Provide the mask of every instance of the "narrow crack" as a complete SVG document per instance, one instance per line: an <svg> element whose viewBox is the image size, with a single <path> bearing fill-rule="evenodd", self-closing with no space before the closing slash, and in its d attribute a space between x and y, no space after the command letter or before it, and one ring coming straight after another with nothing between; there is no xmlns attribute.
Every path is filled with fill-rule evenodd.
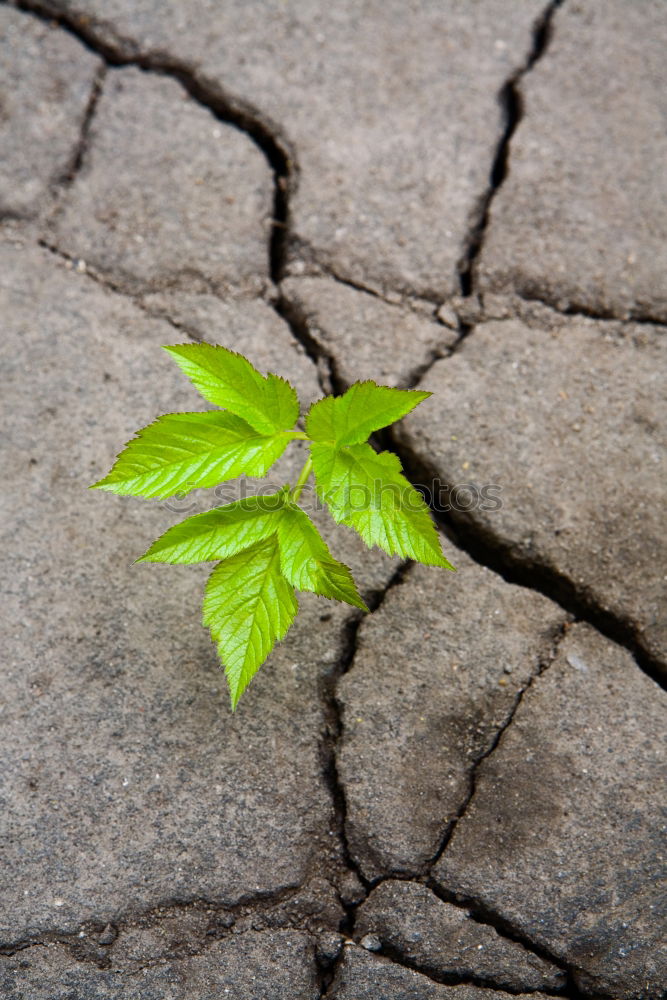
<svg viewBox="0 0 667 1000"><path fill-rule="evenodd" d="M94 77L88 102L84 114L81 125L78 143L70 159L69 163L60 180L60 186L68 187L73 184L83 165L87 151L92 124L103 88L107 72L107 65L103 62L99 67Z"/></svg>
<svg viewBox="0 0 667 1000"><path fill-rule="evenodd" d="M330 350L312 333L310 316L295 300L287 295L279 287L279 296L274 305L275 310L288 325L295 339L301 343L307 354L322 373L321 386L325 394L334 393L340 396L350 386L340 373L335 354ZM437 360L447 357L457 349L460 341L466 334L461 326L458 339L453 346L440 345L433 348L420 364L409 370L401 380L399 387L407 388L416 384ZM444 326L433 317L422 316L440 326ZM402 308L395 303L390 303L393 308Z"/></svg>
<svg viewBox="0 0 667 1000"><path fill-rule="evenodd" d="M458 809L454 818L448 823L437 851L429 863L427 869L428 877L445 852L460 821L465 815L477 789L477 782L479 770L483 762L493 754L505 733L513 723L517 711L525 696L537 679L543 675L555 660L560 645L572 624L568 621L561 624L554 637L547 655L540 660L536 669L525 684L517 691L512 705L504 721L498 728L488 747L476 759L468 774L468 790ZM427 882L432 889L430 877Z"/></svg>
<svg viewBox="0 0 667 1000"><path fill-rule="evenodd" d="M481 990L491 990L503 993L509 996L522 996L526 994L535 993L546 996L556 997L563 1000L565 987L559 990L553 990L543 986L537 987L523 987L514 989L489 977L471 976L464 976L453 973L444 973L431 966L418 964L391 946L384 945L375 954L393 964L417 973L437 984L448 986L473 986Z"/></svg>
<svg viewBox="0 0 667 1000"><path fill-rule="evenodd" d="M428 877L425 884L441 901L465 910L472 920L484 926L493 928L500 936L513 943L521 945L524 949L556 967L565 975L565 983L562 989L552 994L572 1000L584 1000L576 984L576 975L579 970L563 961L563 959L521 932L510 922L499 913L486 904L475 898L450 892L433 879ZM540 988L539 992L550 993L548 989Z"/></svg>
<svg viewBox="0 0 667 1000"><path fill-rule="evenodd" d="M374 878L369 888L369 896L378 886L389 881L396 881L426 886L441 901L464 911L470 919L482 926L493 929L499 936L513 943L518 943L527 951L553 964L567 974L568 968L561 960L526 938L512 925L487 908L479 901L471 897L460 897L443 889L429 874L418 876L400 873L391 873Z"/></svg>
<svg viewBox="0 0 667 1000"><path fill-rule="evenodd" d="M116 37L112 42L98 31L94 20L56 9L46 0L0 0L2 4L14 6L42 20L57 24L74 37L87 49L103 60L107 67L119 68L132 66L175 79L195 102L209 110L218 121L236 128L249 137L263 154L274 178L273 210L268 252L270 278L277 283L281 279L285 266L288 225L289 197L295 188L298 171L294 154L287 141L281 137L279 128L249 103L238 96L227 93L215 82L201 75L194 67L170 54L140 51L136 44ZM84 129L70 172L73 181L85 154L87 137L98 94L94 93L89 106Z"/></svg>
<svg viewBox="0 0 667 1000"><path fill-rule="evenodd" d="M37 242L39 246L63 262L68 270L73 271L77 274L86 277L107 291L131 301L133 305L150 318L164 321L181 334L196 342L201 342L201 336L198 331L184 323L174 320L166 310L149 308L140 296L136 296L128 292L119 285L80 259L70 254L44 239L40 238Z"/></svg>
<svg viewBox="0 0 667 1000"><path fill-rule="evenodd" d="M507 175L511 141L523 115L523 105L521 91L521 82L547 50L550 39L553 16L564 0L551 0L535 24L533 30L532 47L522 67L514 73L501 89L498 100L505 116L505 128L498 144L491 168L488 187L479 200L474 220L468 234L463 252L458 266L461 294L466 297L474 294L477 283L477 267L489 219L492 203Z"/></svg>
<svg viewBox="0 0 667 1000"><path fill-rule="evenodd" d="M342 382L338 374L334 357L330 352L326 351L319 341L311 335L307 319L291 299L287 298L279 287L279 294L272 306L279 317L285 322L294 338L304 349L306 354L317 368L320 387L324 395L339 393Z"/></svg>
<svg viewBox="0 0 667 1000"><path fill-rule="evenodd" d="M307 248L311 263L312 270L299 271L294 268L286 270L285 277L297 280L301 278L326 278L340 285L367 295L390 306L407 308L421 316L428 319L434 319L434 314L444 301L439 297L427 297L406 293L402 291L390 289L383 291L360 280L342 276L329 264L325 264L317 260L316 251L310 247L300 238L294 237L292 242ZM308 266L302 261L298 261L301 266Z"/></svg>
<svg viewBox="0 0 667 1000"><path fill-rule="evenodd" d="M598 311L576 303L565 307L549 300L536 295L530 296L514 289L514 295L519 302L528 305L537 305L542 306L559 316L570 318L577 318L588 319L598 322L611 322L623 325L647 326L664 332L667 324L664 320L659 320L647 313L637 312L632 311L621 316L615 314L611 311ZM495 318L491 314L487 319L491 320ZM483 315L481 321L485 321Z"/></svg>
<svg viewBox="0 0 667 1000"><path fill-rule="evenodd" d="M322 930L335 931L335 927L320 927L321 918L307 913L299 898L308 884L307 878L302 885L271 891L248 894L229 906L201 896L186 900L167 900L142 911L119 913L107 919L94 918L83 920L78 931L64 933L52 928L0 944L0 956L11 957L29 949L56 944L62 946L76 961L107 969L113 962L120 938L129 930L141 930L159 929L164 923L192 913L204 914L207 919L206 929L194 935L190 942L183 945L181 950L167 957L175 959L189 957L205 952L214 941L252 931L283 929L299 930L312 935ZM145 968L163 961L165 954L160 954L137 966L132 960L125 960L128 966ZM100 947L99 937L107 930L111 930L109 945Z"/></svg>

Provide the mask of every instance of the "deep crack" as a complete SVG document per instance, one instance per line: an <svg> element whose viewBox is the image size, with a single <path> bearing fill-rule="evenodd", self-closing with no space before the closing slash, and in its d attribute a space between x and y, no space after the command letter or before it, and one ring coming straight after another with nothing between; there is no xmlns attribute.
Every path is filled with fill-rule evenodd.
<svg viewBox="0 0 667 1000"><path fill-rule="evenodd" d="M505 128L498 144L491 168L488 187L479 200L473 223L469 231L463 252L458 266L461 294L466 297L474 294L477 283L477 265L480 256L489 219L492 203L507 175L511 141L523 115L523 106L520 86L523 79L546 52L550 40L553 15L564 0L552 0L534 25L531 49L523 66L512 75L502 88L497 98L505 116Z"/></svg>
<svg viewBox="0 0 667 1000"><path fill-rule="evenodd" d="M337 835L342 846L344 860L347 868L355 874L368 893L371 883L363 874L352 854L347 840L346 823L347 804L344 789L338 772L337 753L343 731L342 710L336 694L339 680L348 673L353 664L357 649L358 633L365 618L362 614L350 619L347 627L346 648L338 663L337 669L320 679L320 692L325 724L321 750L324 779L332 797ZM366 599L370 613L376 612L383 604L391 590L403 582L413 563L405 562L399 565L383 590L376 592ZM342 933L351 934L354 921L354 912L363 899L351 904L344 904L346 916L340 929Z"/></svg>
<svg viewBox="0 0 667 1000"><path fill-rule="evenodd" d="M482 990L492 990L512 996L519 996L538 992L542 995L563 998L564 990L551 990L543 986L537 987L530 987L524 986L514 989L505 984L494 980L489 976L466 976L453 973L444 973L431 966L421 964L412 960L393 947L384 944L376 954L395 965L411 970L439 985L452 986L472 986Z"/></svg>
<svg viewBox="0 0 667 1000"><path fill-rule="evenodd" d="M473 897L449 892L432 878L428 878L424 884L443 902L465 910L471 919L483 926L491 927L502 937L514 943L522 946L525 950L550 963L562 971L567 979L563 989L553 994L573 1000L583 1000L584 995L580 992L576 984L575 977L578 970L550 951L521 932L508 920L488 905ZM541 987L539 992L548 994L551 992Z"/></svg>
<svg viewBox="0 0 667 1000"><path fill-rule="evenodd" d="M474 512L458 513L452 504L448 514L441 507L448 504L448 494L451 484L441 484L440 501L436 507L432 502L432 492L428 484L440 479L435 469L421 456L406 446L391 430L385 439L388 445L400 458L407 475L431 504L432 513L447 535L477 563L492 570L508 582L541 593L578 620L589 624L607 638L628 650L638 665L650 678L664 688L667 684L664 665L647 647L636 625L629 619L624 619L601 606L585 586L580 586L548 562L532 560L517 553L516 546L495 536L489 527L474 518Z"/></svg>
<svg viewBox="0 0 667 1000"><path fill-rule="evenodd" d="M107 67L134 67L176 79L195 102L206 108L222 123L233 126L250 138L264 155L274 179L273 211L268 251L270 278L277 283L284 272L288 227L289 198L296 185L297 167L295 157L286 140L279 137L279 129L248 102L237 96L225 92L217 83L202 76L195 68L168 54L157 52L141 52L133 42L117 38L112 42L98 32L94 21L53 8L46 0L0 0L50 23L54 21L64 30L75 37L83 46L103 60ZM75 177L85 153L87 136L97 97L94 90L89 106L80 143L74 155L74 162L70 168L71 180Z"/></svg>

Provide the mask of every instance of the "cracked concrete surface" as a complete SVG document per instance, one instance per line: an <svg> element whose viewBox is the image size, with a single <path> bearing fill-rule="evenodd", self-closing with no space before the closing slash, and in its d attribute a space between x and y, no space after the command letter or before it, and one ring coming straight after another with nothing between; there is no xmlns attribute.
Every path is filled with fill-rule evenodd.
<svg viewBox="0 0 667 1000"><path fill-rule="evenodd" d="M521 86L525 118L511 143L508 180L493 205L481 260L480 288L492 290L512 289L525 297L544 300L564 311L580 310L601 316L667 321L667 195L664 172L658 166L667 156L667 100L664 40L667 29L667 7L659 2L626 3L610 0L606 4L567 2L554 15L548 58L539 63Z"/></svg>
<svg viewBox="0 0 667 1000"><path fill-rule="evenodd" d="M2 96L0 107L0 219L32 217L47 206L54 187L65 181L76 163L81 133L96 77L104 63L83 48L67 33L54 30L29 15L4 7L0 13L0 85Z"/></svg>
<svg viewBox="0 0 667 1000"><path fill-rule="evenodd" d="M661 180L665 23L661 4L521 1L273 5L195 0L167 6L152 0L22 0L0 4L0 282L5 428L3 451L4 682L0 702L0 993L9 1000L244 997L250 1000L486 1000L517 995L657 1000L667 976L661 944L659 805L665 775L660 743L666 664L664 581L664 216ZM216 500L209 494L167 505L85 493L125 439L160 412L196 407L195 396L157 348L187 339L225 344L293 380L303 404L361 378L431 389L435 395L385 440L429 491L457 576L391 561L315 515L361 584L371 616L304 596L298 624L272 656L232 718L213 650L198 621L202 574L194 567L134 567L131 561L164 526ZM298 447L275 474L289 477L301 459Z"/></svg>
<svg viewBox="0 0 667 1000"><path fill-rule="evenodd" d="M379 610L363 624L358 634L354 662L337 689L343 712L343 733L339 753L339 772L347 803L348 843L361 870L370 881L385 873L412 875L422 873L439 851L443 836L469 794L469 780L477 760L492 746L497 730L505 724L519 693L550 655L555 637L565 618L563 611L538 594L508 585L500 577L477 565L452 546L444 546L457 571L455 588L445 574L434 575L425 567L415 567L400 584L392 588Z"/></svg>
<svg viewBox="0 0 667 1000"><path fill-rule="evenodd" d="M65 253L91 263L98 271L132 292L165 288L212 289L225 293L260 295L269 279L266 249L272 209L273 180L261 151L237 129L221 122L191 99L178 82L133 68L108 71L88 134L88 145L77 174L63 198L48 238Z"/></svg>
<svg viewBox="0 0 667 1000"><path fill-rule="evenodd" d="M369 935L379 938L381 951L442 982L470 982L508 990L512 992L534 990L560 991L566 984L566 973L553 963L537 955L518 942L504 936L497 929L474 918L469 911L440 899L426 886L415 882L387 880L376 887L359 909L355 926L355 936L363 942Z"/></svg>
<svg viewBox="0 0 667 1000"><path fill-rule="evenodd" d="M452 486L469 484L454 497L452 517L505 553L508 561L549 571L581 604L624 625L646 655L659 666L667 662L667 619L664 601L666 556L664 527L667 510L664 487L667 468L667 410L663 388L667 354L667 341L660 330L630 325L615 328L583 318L545 320L532 327L518 319L481 323L451 359L436 362L419 384L435 394L425 414L418 410L398 429L398 438L420 464L439 480L439 502L446 504ZM503 505L498 511L469 503L489 482L498 486Z"/></svg>

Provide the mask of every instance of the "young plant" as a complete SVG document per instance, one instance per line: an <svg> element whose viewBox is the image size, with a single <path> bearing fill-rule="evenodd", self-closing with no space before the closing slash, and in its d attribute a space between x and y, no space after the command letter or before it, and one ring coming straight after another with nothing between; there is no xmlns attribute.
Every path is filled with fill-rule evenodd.
<svg viewBox="0 0 667 1000"><path fill-rule="evenodd" d="M309 455L296 482L268 495L245 498L188 518L162 534L137 562L194 563L216 561L206 586L203 613L227 675L233 707L277 641L284 638L298 611L295 590L308 591L367 611L348 567L334 558L313 522L297 502L313 472L316 491L336 522L356 530L368 546L377 545L389 554L453 570L441 550L439 537L422 497L403 476L398 458L390 452L376 452L367 440L373 432L400 419L431 394L423 391L394 389L367 381L355 383L340 397L327 396L312 405L305 421L305 432L295 429L300 406L294 387L276 374L261 375L245 357L217 345L185 344L165 348L203 396L220 410L165 414L139 432L121 452L109 474L91 487L119 494L162 499L197 488L212 487L239 476L263 477L293 440L309 441Z"/></svg>

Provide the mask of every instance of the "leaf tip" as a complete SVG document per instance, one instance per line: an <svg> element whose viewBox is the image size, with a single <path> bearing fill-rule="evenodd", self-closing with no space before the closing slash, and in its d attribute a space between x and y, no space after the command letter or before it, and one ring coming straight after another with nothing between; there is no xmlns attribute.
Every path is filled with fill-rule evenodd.
<svg viewBox="0 0 667 1000"><path fill-rule="evenodd" d="M109 481L109 477L108 475L89 485L86 489L96 489L103 490L107 492L117 492L113 483Z"/></svg>

